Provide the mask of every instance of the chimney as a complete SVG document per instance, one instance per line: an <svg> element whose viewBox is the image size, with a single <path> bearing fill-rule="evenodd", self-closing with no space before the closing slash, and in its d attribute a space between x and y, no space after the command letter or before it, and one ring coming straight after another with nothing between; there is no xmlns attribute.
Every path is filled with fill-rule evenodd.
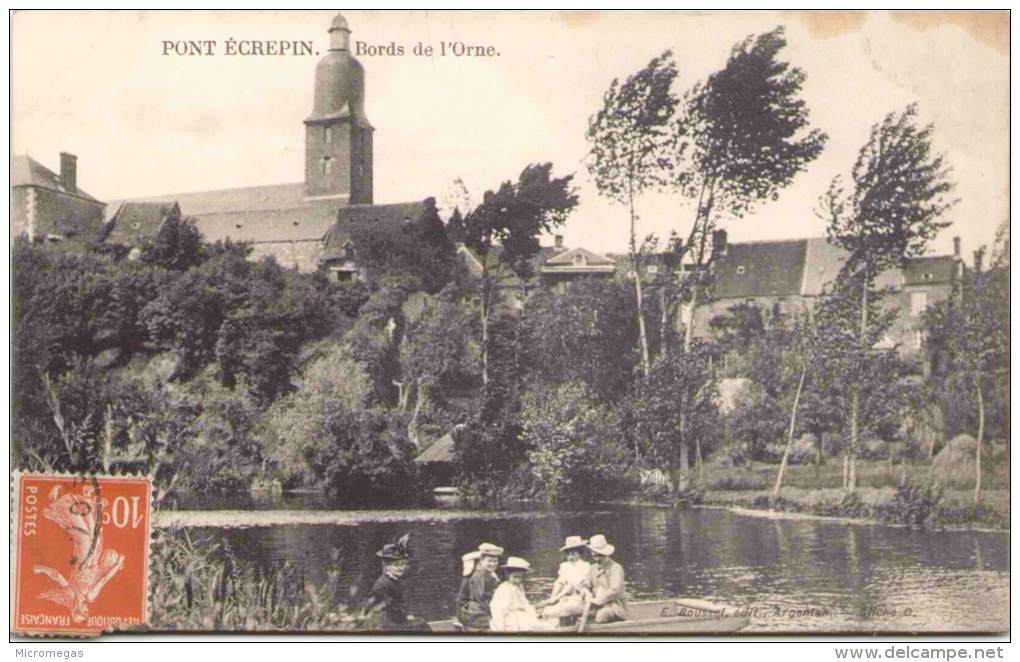
<svg viewBox="0 0 1020 662"><path fill-rule="evenodd" d="M562 235L558 234L554 236L555 248L558 249L563 249L563 241L564 239Z"/></svg>
<svg viewBox="0 0 1020 662"><path fill-rule="evenodd" d="M712 242L713 256L721 256L726 254L727 248L727 232L721 229L712 232Z"/></svg>
<svg viewBox="0 0 1020 662"><path fill-rule="evenodd" d="M60 152L60 185L67 191L73 193L77 193L76 178L76 167L77 157L71 153Z"/></svg>
<svg viewBox="0 0 1020 662"><path fill-rule="evenodd" d="M981 249L975 250L973 254L973 268L976 273L981 273L983 266L983 260L984 250L982 247Z"/></svg>
<svg viewBox="0 0 1020 662"><path fill-rule="evenodd" d="M958 236L953 237L954 251L953 255L955 259L960 259L961 255L961 238Z"/></svg>

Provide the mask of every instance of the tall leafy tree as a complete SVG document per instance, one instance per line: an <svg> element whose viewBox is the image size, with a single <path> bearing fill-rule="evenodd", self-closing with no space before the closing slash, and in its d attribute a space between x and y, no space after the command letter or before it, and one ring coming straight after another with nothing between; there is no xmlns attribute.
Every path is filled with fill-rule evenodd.
<svg viewBox="0 0 1020 662"><path fill-rule="evenodd" d="M690 346L694 324L694 313L704 289L709 264L713 257L712 235L726 217L739 219L763 201L772 200L823 151L828 135L817 129L809 130L809 111L799 95L806 76L802 70L778 59L779 52L787 45L782 26L772 31L748 38L733 47L725 67L695 85L685 94L672 126L674 142L672 184L681 195L695 203L695 217L682 252L682 258L696 265L685 284L689 306L684 344Z"/></svg>
<svg viewBox="0 0 1020 662"><path fill-rule="evenodd" d="M642 284L640 276L643 253L637 234L638 216L635 205L637 199L643 192L663 186L667 182L666 173L670 165L667 151L670 122L677 100L671 90L678 71L668 50L653 59L643 68L622 82L615 78L604 95L602 108L589 118L587 138L591 148L587 164L599 192L613 203L625 206L629 213L629 255L634 277L642 368L646 379L650 372L649 342L645 326Z"/></svg>
<svg viewBox="0 0 1020 662"><path fill-rule="evenodd" d="M1008 368L1010 328L1009 315L1009 269L998 266L988 271L970 271L963 280L959 299L940 302L926 311L924 321L928 351L940 351L947 360L944 372L934 378L944 381L949 390L973 391L977 422L976 437L977 441L974 503L980 503L982 495L982 456L990 391L995 387L997 377L1001 377Z"/></svg>
<svg viewBox="0 0 1020 662"><path fill-rule="evenodd" d="M653 364L649 379L640 381L636 389L629 407L632 414L634 431L647 447L647 458L668 469L672 491L676 494L689 483L689 456L693 448L696 457L700 457L707 443L716 438L720 427L716 397L718 385L710 363L711 357L705 344L696 341L689 353L680 347L678 351L661 353Z"/></svg>
<svg viewBox="0 0 1020 662"><path fill-rule="evenodd" d="M470 212L465 219L465 243L477 255L481 265L480 304L482 368L483 384L489 381L489 355L490 351L489 320L495 304L500 282L513 278L523 282L532 276L531 260L540 252L539 237L562 224L579 200L572 186L572 175L556 178L552 176L552 163L530 164L520 174L516 182L504 181L496 191L486 191L481 204Z"/></svg>
<svg viewBox="0 0 1020 662"><path fill-rule="evenodd" d="M465 233L464 218L458 206L453 211L446 225L446 233L450 240L455 244L463 242L465 238Z"/></svg>
<svg viewBox="0 0 1020 662"><path fill-rule="evenodd" d="M873 293L875 277L885 269L901 265L909 258L924 254L929 242L950 222L942 220L943 215L956 201L948 196L954 187L943 155L934 152L932 145L934 126L918 124L916 103L899 112L892 112L872 128L869 139L860 151L851 173L851 182L847 185L839 175L834 178L820 204L826 222L829 240L847 251L848 256L843 269L847 279L853 281L859 292L857 308L859 315L854 344L861 353L874 348L874 336L869 329L869 293ZM849 456L850 470L849 489L855 489L854 461L860 435L862 373L854 371L846 383L851 395Z"/></svg>
<svg viewBox="0 0 1020 662"><path fill-rule="evenodd" d="M815 326L809 351L812 380L817 399L811 403L814 417L836 414L838 419L827 423L840 432L844 441L842 447L844 458L844 486L849 492L856 489L856 454L860 438L866 434L885 438L894 431L907 394L901 381L907 371L893 348L885 343L897 315L896 309L883 304L889 290L876 290L873 283L863 284L864 273L850 274L844 270L831 289L822 296L815 310ZM862 336L859 322L862 317L871 320ZM871 291L871 297L863 298L858 294L865 288Z"/></svg>
<svg viewBox="0 0 1020 662"><path fill-rule="evenodd" d="M200 233L192 220L174 216L166 218L160 226L155 238L143 246L141 252L141 262L179 271L183 271L202 263L205 257Z"/></svg>

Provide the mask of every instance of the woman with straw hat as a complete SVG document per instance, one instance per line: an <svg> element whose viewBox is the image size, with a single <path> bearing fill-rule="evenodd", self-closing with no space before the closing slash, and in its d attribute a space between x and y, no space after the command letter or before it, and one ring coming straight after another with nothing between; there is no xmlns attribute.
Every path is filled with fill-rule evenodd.
<svg viewBox="0 0 1020 662"><path fill-rule="evenodd" d="M524 578L531 566L524 558L510 557L502 567L507 578L496 590L491 601L491 630L495 632L522 632L553 629L555 622L541 620L533 606L529 603L524 588Z"/></svg>
<svg viewBox="0 0 1020 662"><path fill-rule="evenodd" d="M499 583L499 579L495 572L499 565L499 560L504 551L501 547L488 543L482 543L477 551L463 557L465 573L470 575L462 582L457 599L457 619L466 631L488 631L491 617L490 603Z"/></svg>
<svg viewBox="0 0 1020 662"><path fill-rule="evenodd" d="M579 536L568 536L560 551L564 553L565 559L559 566L558 575L549 598L536 606L542 608L542 618L568 618L581 615L584 610L585 597L590 595L591 585L591 564L585 560L582 555L587 546L587 541Z"/></svg>

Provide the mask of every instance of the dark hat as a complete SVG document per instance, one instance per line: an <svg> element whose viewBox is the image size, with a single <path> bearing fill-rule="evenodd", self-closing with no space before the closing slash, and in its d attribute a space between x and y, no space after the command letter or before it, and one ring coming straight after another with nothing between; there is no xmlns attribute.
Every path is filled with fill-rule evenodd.
<svg viewBox="0 0 1020 662"><path fill-rule="evenodd" d="M405 534L395 543L386 544L380 551L376 552L376 556L385 560L409 560L411 557L408 546L409 538L409 533Z"/></svg>

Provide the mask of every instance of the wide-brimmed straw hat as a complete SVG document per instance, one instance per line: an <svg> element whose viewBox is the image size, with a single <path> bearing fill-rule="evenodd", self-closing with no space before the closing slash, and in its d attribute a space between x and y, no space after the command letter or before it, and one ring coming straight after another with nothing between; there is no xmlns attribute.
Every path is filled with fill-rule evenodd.
<svg viewBox="0 0 1020 662"><path fill-rule="evenodd" d="M524 559L519 557L509 557L505 563L500 567L505 570L513 570L526 572L530 571L530 563Z"/></svg>
<svg viewBox="0 0 1020 662"><path fill-rule="evenodd" d="M609 544L604 535L599 534L592 537L588 543L588 548L595 554L606 556L610 556L614 553L615 549L614 545Z"/></svg>
<svg viewBox="0 0 1020 662"><path fill-rule="evenodd" d="M395 543L386 544L380 551L376 552L376 556L385 560L409 560L411 557L408 546L409 540L409 534L405 534Z"/></svg>
<svg viewBox="0 0 1020 662"><path fill-rule="evenodd" d="M559 549L563 552L574 549L578 549L586 547L588 542L579 536L568 536L565 540L565 545Z"/></svg>
<svg viewBox="0 0 1020 662"><path fill-rule="evenodd" d="M481 544L478 549L479 553L483 556L494 556L498 557L503 555L504 549L496 545L487 542Z"/></svg>

